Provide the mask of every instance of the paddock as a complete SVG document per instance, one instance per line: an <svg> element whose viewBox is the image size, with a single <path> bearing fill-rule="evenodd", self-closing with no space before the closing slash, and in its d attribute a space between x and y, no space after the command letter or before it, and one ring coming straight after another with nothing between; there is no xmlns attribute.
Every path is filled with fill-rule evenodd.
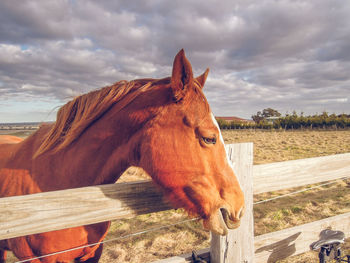
<svg viewBox="0 0 350 263"><path fill-rule="evenodd" d="M340 215L298 226L254 237L253 194L257 194L313 184L348 178L350 174L350 153L259 165L253 165L253 143L242 143L225 146L245 194L246 200L246 212L240 227L236 230L232 230L227 237L213 235L210 248L199 252L203 255L211 258L212 262L273 262L277 260L309 251L309 245L317 239L321 230L327 228L342 230L348 238L350 234L350 213ZM161 192L148 181L125 183L88 187L4 198L0 198L0 240L61 229L123 218L170 209L170 205L163 199ZM158 263L181 262L188 262L189 255L184 255L157 261Z"/></svg>

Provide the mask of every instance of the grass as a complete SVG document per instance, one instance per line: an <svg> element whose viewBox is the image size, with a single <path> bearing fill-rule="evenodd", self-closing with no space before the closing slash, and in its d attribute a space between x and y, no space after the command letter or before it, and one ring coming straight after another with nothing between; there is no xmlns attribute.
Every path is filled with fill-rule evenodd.
<svg viewBox="0 0 350 263"><path fill-rule="evenodd" d="M223 130L223 136L226 143L254 142L254 163L259 164L343 153L350 152L350 131L272 131L250 130ZM343 213L350 212L350 200L349 181L338 181L337 183L293 196L254 206L255 230L255 236L310 222ZM198 222L196 223L187 223L183 230L174 227L151 234L145 234L142 238L143 242L135 246L133 239L115 243L111 249L113 251L118 251L118 253L110 252L108 247L102 257L102 262L106 263L111 261L118 262L151 262L160 258L164 258L189 252L195 249L201 249L209 246L209 234L203 230ZM310 252L300 256L293 257L279 262L317 262L317 253ZM179 212L167 211L167 216L163 216L163 212L157 213L160 217L158 222L152 221L157 225L164 225L181 220L185 217L177 218L171 214ZM262 194L255 196L255 201L262 200L291 191L299 190L300 188ZM130 170L123 176L123 180L132 177L136 178L143 173L139 170ZM197 235L190 234L187 229L197 229ZM109 233L108 238L112 238L114 233ZM182 240L177 242L173 240Z"/></svg>
<svg viewBox="0 0 350 263"><path fill-rule="evenodd" d="M273 131L251 130L223 130L223 135L225 143L254 142L254 164L259 164L306 158L350 152L350 130L332 131L303 130L287 131Z"/></svg>
<svg viewBox="0 0 350 263"><path fill-rule="evenodd" d="M350 130L344 131L272 131L250 130L223 130L223 136L226 143L254 142L254 163L259 164L343 153L350 152ZM254 206L255 230L255 235L258 235L318 220L343 213L350 212L350 180L345 181L338 181L334 184ZM151 262L159 259L173 256L208 247L210 234L202 229L200 222L196 221L165 228L158 231L153 231L137 236L122 239L105 244L104 250L100 263L115 262ZM171 210L167 211L138 216L133 218L114 221L108 234L106 240L124 236L129 234L163 225L167 225L187 219L186 213L181 210ZM303 262L317 262L317 252L310 252L299 256L291 257L285 260L279 261L280 263ZM119 181L129 181L147 178L142 169L130 168L124 174ZM254 197L255 201L262 200L291 191L301 189L297 188L270 193L261 194ZM350 254L350 241L345 246Z"/></svg>
<svg viewBox="0 0 350 263"><path fill-rule="evenodd" d="M301 193L296 196L290 196L257 205L254 208L255 230L255 235L260 235L266 233L275 231L290 227L315 221L340 214L350 212L350 208L349 204L350 198L350 193L349 188L350 184L350 180L346 180L344 181L337 181L334 185L324 186L317 190L312 190ZM266 198L259 195L254 197L255 201ZM269 194L264 194L265 196L269 196ZM327 196L332 198L324 198Z"/></svg>

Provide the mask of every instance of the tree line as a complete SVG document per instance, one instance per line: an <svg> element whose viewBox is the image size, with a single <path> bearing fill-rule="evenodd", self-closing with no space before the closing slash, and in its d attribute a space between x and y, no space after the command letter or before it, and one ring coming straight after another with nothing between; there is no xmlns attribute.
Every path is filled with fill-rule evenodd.
<svg viewBox="0 0 350 263"><path fill-rule="evenodd" d="M334 114L328 114L326 111L321 114L306 116L302 113L298 115L295 111L291 114L287 114L283 116L275 110L271 109L272 111L266 109L262 112L258 112L257 114L252 116L253 122L231 121L226 121L222 119L217 120L219 125L221 129L283 129L287 130L292 129L345 129L350 128L350 115L346 114L342 114L338 115Z"/></svg>

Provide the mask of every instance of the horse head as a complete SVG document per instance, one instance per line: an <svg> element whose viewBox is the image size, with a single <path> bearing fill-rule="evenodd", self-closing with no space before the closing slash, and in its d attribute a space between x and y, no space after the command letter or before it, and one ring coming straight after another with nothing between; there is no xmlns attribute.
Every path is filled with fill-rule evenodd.
<svg viewBox="0 0 350 263"><path fill-rule="evenodd" d="M139 146L140 159L138 165L142 167L164 191L165 194L175 206L185 208L190 214L195 216L199 215L203 220L204 227L218 234L226 235L229 229L237 228L244 211L244 197L238 181L227 157L222 136L218 125L212 113L202 90L208 74L208 69L200 76L194 79L191 66L182 49L175 57L171 79L166 83L161 83L162 89L167 90L163 96L163 100L169 99L163 106L158 109L152 120L147 123L146 131Z"/></svg>
<svg viewBox="0 0 350 263"><path fill-rule="evenodd" d="M228 160L220 130L202 90L208 74L208 69L198 78L193 77L192 68L182 49L175 57L171 78L161 79L144 79L127 82L123 81L76 98L62 107L58 113L56 124L52 126L36 154L38 166L60 174L61 188L111 183L115 182L125 169L131 166L138 166L143 168L163 190L165 194L176 207L184 207L191 215L199 215L204 221L205 227L219 234L227 234L228 229L238 227L244 208L244 197L238 181ZM42 187L57 189L57 184L54 180L41 181ZM56 163L51 160L76 160L63 166L52 168ZM43 170L42 174L49 173ZM83 180L79 175L84 175ZM56 154L53 158L50 154Z"/></svg>

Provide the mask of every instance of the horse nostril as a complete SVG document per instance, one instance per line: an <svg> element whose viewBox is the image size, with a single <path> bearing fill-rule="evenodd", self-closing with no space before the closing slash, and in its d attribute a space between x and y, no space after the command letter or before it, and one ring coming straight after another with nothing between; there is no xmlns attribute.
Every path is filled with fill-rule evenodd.
<svg viewBox="0 0 350 263"><path fill-rule="evenodd" d="M222 215L225 222L228 220L232 220L232 217L229 212L226 208L220 208L220 211Z"/></svg>
<svg viewBox="0 0 350 263"><path fill-rule="evenodd" d="M237 219L241 219L243 217L245 210L245 206L243 205L239 211L237 215Z"/></svg>
<svg viewBox="0 0 350 263"><path fill-rule="evenodd" d="M226 225L228 229L233 229L237 228L240 224L240 220L237 218L235 214L230 214L230 212L225 208L220 208L220 211L222 218Z"/></svg>

